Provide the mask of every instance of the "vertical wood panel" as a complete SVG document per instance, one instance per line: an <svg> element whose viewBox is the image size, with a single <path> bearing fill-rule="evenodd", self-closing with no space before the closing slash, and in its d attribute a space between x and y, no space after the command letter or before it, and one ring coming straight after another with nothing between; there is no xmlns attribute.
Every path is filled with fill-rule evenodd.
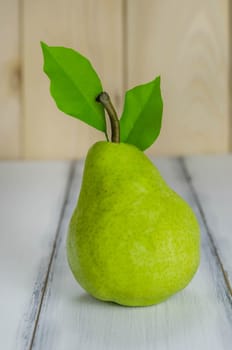
<svg viewBox="0 0 232 350"><path fill-rule="evenodd" d="M232 41L231 43L232 35L232 3L230 0L228 6L229 8L228 12L229 30L229 87L228 85L229 91L229 117L230 121L229 126L229 147L230 153L232 150Z"/></svg>
<svg viewBox="0 0 232 350"><path fill-rule="evenodd" d="M56 0L47 1L43 0L37 2L28 0L24 0L24 80L24 134L25 139L24 148L24 154L26 158L75 158L85 155L88 148L96 139L104 138L103 133L98 132L81 122L58 111L49 94L49 81L42 72L42 56L39 41L43 40L50 45L59 45L73 47L89 58L102 78L104 89L110 92L113 100L119 101L122 88L122 10L122 0L115 2L103 0L96 1L92 0L70 0L66 1Z"/></svg>
<svg viewBox="0 0 232 350"><path fill-rule="evenodd" d="M19 13L18 0L7 0L9 1L0 0L0 42L1 46L0 63L0 158L17 158L20 153L20 106L19 87L20 73L19 50Z"/></svg>
<svg viewBox="0 0 232 350"><path fill-rule="evenodd" d="M229 68L228 55L228 0L182 0L176 1L168 0L164 1L160 0L128 0L128 63L128 83L130 87L134 85L150 80L156 75L161 74L161 78L164 101L164 116L163 129L160 137L149 153L174 154L182 154L196 152L218 152L228 150L229 139L228 84L228 72Z"/></svg>

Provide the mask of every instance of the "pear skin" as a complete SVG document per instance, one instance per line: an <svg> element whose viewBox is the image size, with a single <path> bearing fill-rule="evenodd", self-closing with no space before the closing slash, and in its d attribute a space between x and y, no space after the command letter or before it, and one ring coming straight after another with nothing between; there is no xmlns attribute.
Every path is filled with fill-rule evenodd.
<svg viewBox="0 0 232 350"><path fill-rule="evenodd" d="M81 286L90 294L100 300L109 301L128 306L145 306L159 303L186 287L194 275L198 267L200 258L200 231L196 217L189 205L167 185L157 169L147 157L138 149L134 146L122 143L112 143L102 141L93 145L89 151L86 159L81 189L77 205L71 218L67 240L67 255L69 264L74 276Z"/></svg>

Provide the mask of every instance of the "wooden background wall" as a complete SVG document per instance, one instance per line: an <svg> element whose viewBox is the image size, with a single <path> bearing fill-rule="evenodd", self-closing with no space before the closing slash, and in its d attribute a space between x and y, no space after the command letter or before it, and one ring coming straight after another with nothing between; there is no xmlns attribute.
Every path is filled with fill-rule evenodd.
<svg viewBox="0 0 232 350"><path fill-rule="evenodd" d="M71 46L89 57L102 79L105 90L109 92L117 108L121 111L122 97L126 89L150 80L156 75L161 74L164 103L164 120L160 138L149 150L149 154L185 154L228 151L230 142L229 91L229 0L120 0L116 1L102 0L0 0L0 158L5 159L23 158L42 159L76 158L84 156L89 146L98 139L102 139L103 135L71 117L66 116L57 109L49 94L49 83L47 78L42 72L42 56L39 43L41 39L51 45Z"/></svg>

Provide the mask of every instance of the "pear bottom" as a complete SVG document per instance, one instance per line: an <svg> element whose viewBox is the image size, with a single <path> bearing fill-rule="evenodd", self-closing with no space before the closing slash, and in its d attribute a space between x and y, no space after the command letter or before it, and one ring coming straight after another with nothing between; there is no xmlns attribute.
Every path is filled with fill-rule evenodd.
<svg viewBox="0 0 232 350"><path fill-rule="evenodd" d="M122 143L118 144L103 142L98 142L90 150L87 155L81 189L77 205L71 218L67 240L67 255L69 264L75 278L86 291L97 299L114 302L126 306L146 306L159 303L186 287L194 275L198 267L200 258L200 235L199 226L194 213L188 204L168 186L157 169L147 157L136 147Z"/></svg>
<svg viewBox="0 0 232 350"><path fill-rule="evenodd" d="M119 231L117 235L109 230L109 233L104 234L101 238L93 233L91 239L86 231L86 237L82 239L77 233L75 229L71 223L67 243L67 254L69 264L74 276L78 282L89 294L98 299L104 301L109 301L126 306L147 306L160 303L164 301L174 294L186 287L194 275L199 265L200 256L198 240L191 237L185 230L174 236L170 233L170 229L158 235L146 232L147 241L142 234L130 232L127 236L123 231Z"/></svg>

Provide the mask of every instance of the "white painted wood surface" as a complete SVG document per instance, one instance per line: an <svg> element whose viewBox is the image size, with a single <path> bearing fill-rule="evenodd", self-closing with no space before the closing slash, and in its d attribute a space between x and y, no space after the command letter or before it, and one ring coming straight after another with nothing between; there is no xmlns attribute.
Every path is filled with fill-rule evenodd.
<svg viewBox="0 0 232 350"><path fill-rule="evenodd" d="M62 207L64 201L70 166L68 163L13 163L6 162L0 164L0 289L0 348L6 350L27 349L33 333L39 305L48 268L49 261Z"/></svg>
<svg viewBox="0 0 232 350"><path fill-rule="evenodd" d="M90 297L76 284L68 268L65 253L65 243L67 227L72 209L75 205L76 197L80 185L79 178L81 171L77 168L76 183L70 193L69 201L59 235L59 242L51 270L51 273L46 292L34 341L34 349L49 349L64 350L67 345L69 349L139 349L187 349L191 343L191 349L226 349L226 345L232 341L230 306L227 297L227 292L222 273L218 264L214 257L214 252L202 222L202 245L203 249L201 267L193 281L186 290L170 299L165 303L149 308L126 308L97 301ZM157 162L161 171L174 188L187 199L199 215L197 207L180 163L170 159Z"/></svg>
<svg viewBox="0 0 232 350"><path fill-rule="evenodd" d="M232 195L231 178L232 180L231 156L214 158L209 157L182 159L156 159L155 163L170 185L188 201L195 211L200 221L202 234L202 254L200 267L193 280L186 289L159 305L143 308L128 308L98 301L86 294L74 280L67 264L65 246L68 223L79 193L83 166L81 162L76 165L75 172L70 174L70 168L67 163L30 164L20 165L3 164L0 170L0 200L2 204L0 227L1 278L5 283L0 289L4 294L4 312L0 314L0 328L4 335L0 340L0 346L6 350L15 348L26 350L64 350L68 349L93 350L148 350L158 349L163 350L175 349L182 350L230 350L232 341L232 295L224 269L230 274L232 260L230 256L232 237L230 233L231 222L230 199ZM33 208L34 198L40 198ZM10 211L15 220L9 221ZM15 232L14 241L9 236ZM41 220L36 220L38 212ZM9 270L13 277L9 279Z"/></svg>
<svg viewBox="0 0 232 350"><path fill-rule="evenodd" d="M227 155L223 156L211 156L193 157L187 158L185 162L194 187L202 207L208 227L208 229L216 245L219 257L223 264L224 270L232 291L232 210L232 155Z"/></svg>

